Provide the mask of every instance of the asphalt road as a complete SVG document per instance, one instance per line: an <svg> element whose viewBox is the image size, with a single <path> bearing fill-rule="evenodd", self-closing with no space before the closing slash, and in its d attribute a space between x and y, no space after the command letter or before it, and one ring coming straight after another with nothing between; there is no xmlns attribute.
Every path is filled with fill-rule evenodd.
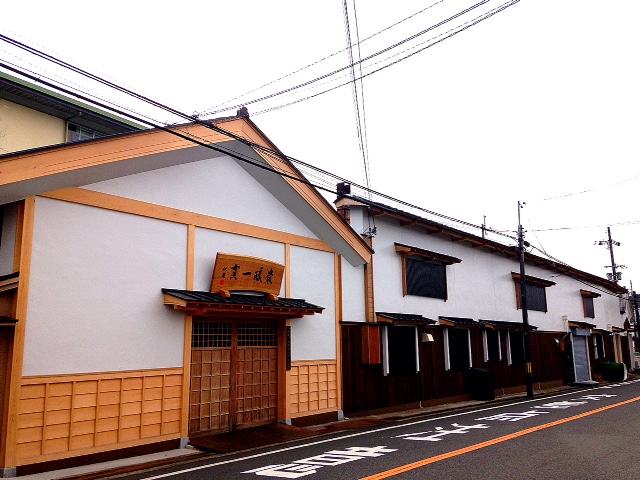
<svg viewBox="0 0 640 480"><path fill-rule="evenodd" d="M481 408L467 412L406 421L387 426L347 432L233 455L218 456L208 462L127 476L128 479L161 480L205 479L210 480L244 479L248 480L275 479L364 479L368 480L397 479L580 479L640 479L640 470L634 459L640 452L640 381L624 383L570 392L533 400L521 400L505 405Z"/></svg>

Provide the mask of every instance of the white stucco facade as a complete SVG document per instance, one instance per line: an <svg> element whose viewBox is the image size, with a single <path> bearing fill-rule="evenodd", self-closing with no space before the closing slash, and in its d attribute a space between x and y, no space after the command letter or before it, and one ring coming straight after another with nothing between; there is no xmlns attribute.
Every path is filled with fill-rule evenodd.
<svg viewBox="0 0 640 480"><path fill-rule="evenodd" d="M428 234L423 230L409 226L400 226L398 222L385 217L376 217L377 234L372 242L375 251L374 266L375 308L379 311L419 314L435 320L440 316L446 316L517 322L522 322L521 310L517 309L515 285L511 273L520 271L517 260L472 247L464 242L455 242L441 236ZM626 316L620 314L618 297L601 291L566 275L532 265L527 265L526 270L527 275L554 282L553 286L546 287L547 312L529 310L529 322L541 330L567 331L566 321L584 321L595 324L599 328L606 329L612 325L622 327ZM403 296L402 275L402 256L395 251L395 242L459 258L462 262L446 266L448 300L409 295ZM599 298L594 298L595 318L585 318L580 289L602 294Z"/></svg>
<svg viewBox="0 0 640 480"><path fill-rule="evenodd" d="M176 367L182 365L184 324L181 316L177 315L162 304L161 287L185 288L186 274L187 228L183 225L38 197L36 203L23 374L27 376Z"/></svg>
<svg viewBox="0 0 640 480"><path fill-rule="evenodd" d="M297 319L291 321L292 346L291 351L292 360L303 360L336 359L336 336L334 262L334 254L298 247L291 247L291 297L296 298L302 298L311 303L325 308L322 313Z"/></svg>
<svg viewBox="0 0 640 480"><path fill-rule="evenodd" d="M305 224L276 199L270 192L265 189L233 159L227 156L212 158L158 169L117 178L88 185L84 188L95 191L124 197L164 206L292 233L309 237L317 238Z"/></svg>
<svg viewBox="0 0 640 480"><path fill-rule="evenodd" d="M348 322L361 321L365 321L365 286L364 265L354 266L343 260L341 263L342 283L342 320Z"/></svg>

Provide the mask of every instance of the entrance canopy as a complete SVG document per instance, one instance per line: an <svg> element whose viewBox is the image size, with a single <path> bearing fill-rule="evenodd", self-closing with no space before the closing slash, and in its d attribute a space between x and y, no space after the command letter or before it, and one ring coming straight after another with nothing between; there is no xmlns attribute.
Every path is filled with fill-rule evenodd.
<svg viewBox="0 0 640 480"><path fill-rule="evenodd" d="M524 330L524 324L521 322L514 322L495 320L479 319L479 323L486 328L493 329L503 329L520 330ZM529 324L529 330L537 330L538 327Z"/></svg>
<svg viewBox="0 0 640 480"><path fill-rule="evenodd" d="M433 320L418 314L409 314L389 312L376 312L378 323L400 325L433 325L437 323Z"/></svg>
<svg viewBox="0 0 640 480"><path fill-rule="evenodd" d="M324 308L309 303L302 299L280 298L273 300L262 295L244 294L231 294L228 298L211 292L170 289L163 288L164 304L172 306L176 310L195 316L228 317L245 317L249 316L256 318L291 319L322 312Z"/></svg>
<svg viewBox="0 0 640 480"><path fill-rule="evenodd" d="M459 328L477 328L481 326L478 322L471 318L456 317L444 316L439 316L438 324L442 326L448 327Z"/></svg>

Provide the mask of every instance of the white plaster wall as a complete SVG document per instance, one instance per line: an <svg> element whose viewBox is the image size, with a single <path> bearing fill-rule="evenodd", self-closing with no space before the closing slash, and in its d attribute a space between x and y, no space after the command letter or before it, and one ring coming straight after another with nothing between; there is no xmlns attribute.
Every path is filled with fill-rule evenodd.
<svg viewBox="0 0 640 480"><path fill-rule="evenodd" d="M5 275L14 272L13 263L16 237L17 217L17 203L9 204L0 207L3 211L2 230L0 233L0 275Z"/></svg>
<svg viewBox="0 0 640 480"><path fill-rule="evenodd" d="M184 288L186 274L187 228L182 225L37 197L35 212L34 237L26 331L24 375L41 375L176 367L182 365L184 324L182 316L163 305L161 287Z"/></svg>
<svg viewBox="0 0 640 480"><path fill-rule="evenodd" d="M342 320L351 322L356 321L366 321L365 306L365 293L364 270L364 266L359 266L355 267L351 265L343 259L341 264L342 280Z"/></svg>
<svg viewBox="0 0 640 480"><path fill-rule="evenodd" d="M217 253L225 253L258 257L273 261L281 264L285 263L284 244L258 239L200 228L196 228L195 249L195 267L194 290L210 291L211 278ZM279 294L284 296L284 280Z"/></svg>
<svg viewBox="0 0 640 480"><path fill-rule="evenodd" d="M374 269L375 311L385 311L421 314L436 321L440 315L521 322L521 311L516 308L515 286L510 272L519 272L519 263L514 260L467 246L461 242L455 242L408 227L401 227L390 219L376 218L377 234L374 240ZM569 320L596 323L604 329L607 323L621 326L625 318L619 314L617 298L603 293L601 297L593 300L596 311L596 321L584 317L580 289L594 290L577 280L534 266L527 266L527 274L555 282L555 286L546 288L548 312L529 311L529 322L542 330L566 330L562 317L566 315ZM447 267L448 301L411 295L403 298L401 256L395 252L394 242L405 244L460 258L462 262Z"/></svg>
<svg viewBox="0 0 640 480"><path fill-rule="evenodd" d="M292 297L304 299L311 303L325 308L321 314L316 314L291 321L292 345L291 350L292 360L303 360L336 359L335 311L334 258L333 254L304 248L292 247L291 252L291 271Z"/></svg>
<svg viewBox="0 0 640 480"><path fill-rule="evenodd" d="M84 187L91 190L125 197L174 208L223 218L240 222L317 238L303 223L248 173L233 159L226 155L214 158L178 165L126 176L88 185Z"/></svg>

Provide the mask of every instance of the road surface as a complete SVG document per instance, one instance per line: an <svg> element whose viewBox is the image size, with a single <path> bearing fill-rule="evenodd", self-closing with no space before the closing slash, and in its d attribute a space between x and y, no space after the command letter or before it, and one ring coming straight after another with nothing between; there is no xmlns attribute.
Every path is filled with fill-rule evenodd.
<svg viewBox="0 0 640 480"><path fill-rule="evenodd" d="M219 456L204 462L127 476L129 480L161 480L296 479L315 480L334 479L347 480L354 479L377 480L388 479L555 479L640 479L640 471L635 458L640 452L640 380L629 382L573 391L531 400L522 399L505 405L484 407L465 412L410 420L386 426L347 432L231 455Z"/></svg>

